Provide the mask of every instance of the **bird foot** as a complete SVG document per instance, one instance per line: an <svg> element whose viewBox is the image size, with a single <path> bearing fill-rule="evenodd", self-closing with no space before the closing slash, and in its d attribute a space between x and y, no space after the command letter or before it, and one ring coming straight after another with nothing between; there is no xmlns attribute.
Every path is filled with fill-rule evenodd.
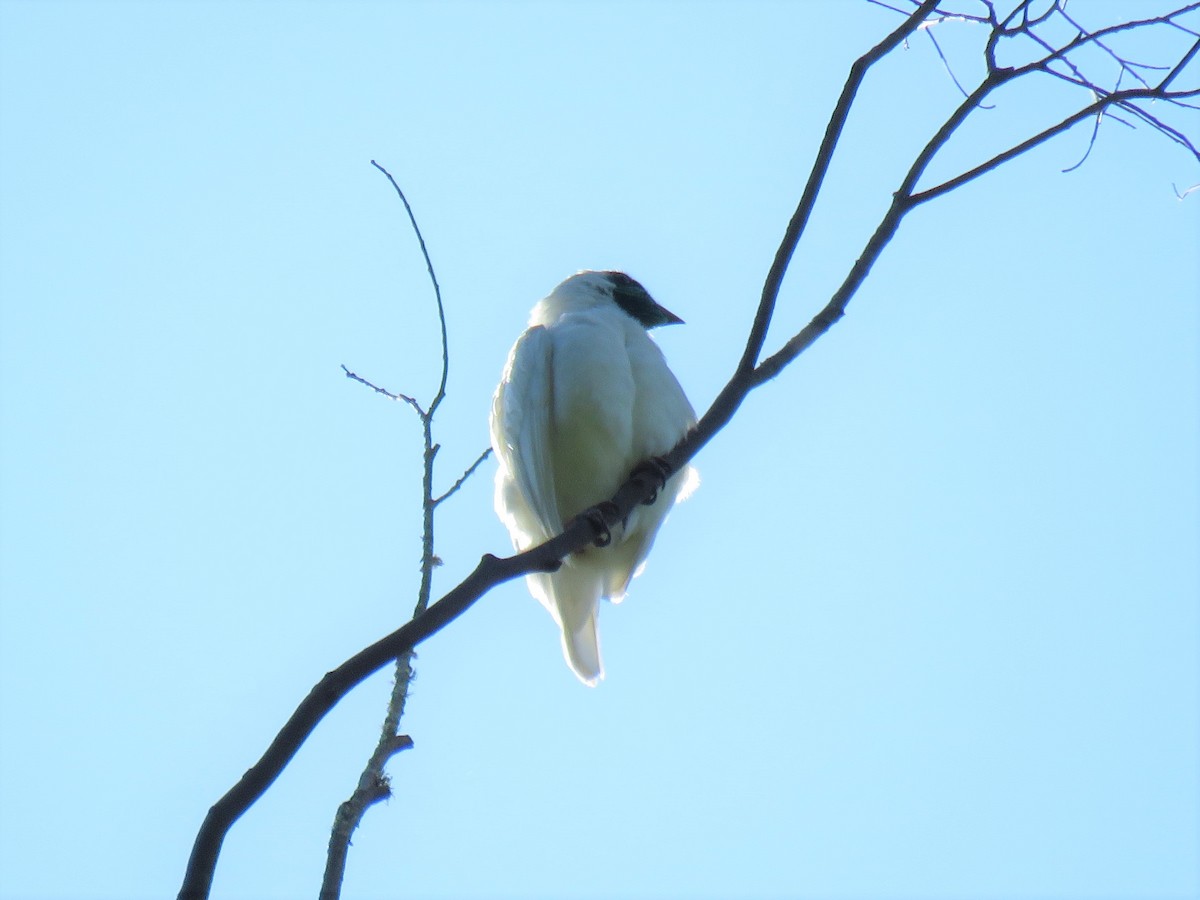
<svg viewBox="0 0 1200 900"><path fill-rule="evenodd" d="M658 497L658 493L665 485L672 472L671 468L662 456L654 456L636 466L631 473L631 477L645 478L653 483L654 487L649 497L643 501L643 505L651 505L655 503Z"/></svg>
<svg viewBox="0 0 1200 900"><path fill-rule="evenodd" d="M604 501L582 512L578 517L587 521L595 533L594 545L598 547L606 547L612 543L612 533L606 521L607 517L616 517L617 507L610 501Z"/></svg>

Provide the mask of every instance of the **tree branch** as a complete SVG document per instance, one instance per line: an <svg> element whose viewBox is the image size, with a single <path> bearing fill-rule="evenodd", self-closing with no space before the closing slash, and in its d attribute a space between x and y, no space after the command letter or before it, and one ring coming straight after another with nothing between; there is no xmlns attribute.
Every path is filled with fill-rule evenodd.
<svg viewBox="0 0 1200 900"><path fill-rule="evenodd" d="M370 164L384 174L401 200L409 217L410 223L417 238L435 294L440 329L442 356L442 366L440 382L434 398L430 404L429 411L431 415L444 399L448 376L448 340L445 313L440 287L426 244L409 201L390 172L372 159Z"/></svg>
<svg viewBox="0 0 1200 900"><path fill-rule="evenodd" d="M476 470L490 455L492 451L490 447L483 451L477 459L467 468L463 474L448 490L438 497L433 500L435 506L439 505L459 490L466 481Z"/></svg>
<svg viewBox="0 0 1200 900"><path fill-rule="evenodd" d="M336 900L340 895L352 835L371 806L390 796L390 781L384 769L396 753L411 746L411 738L398 732L414 674L412 666L413 653L410 647L396 656L395 674L380 737L365 765L356 787L349 798L338 806L332 827L320 894L322 900ZM403 204L424 258L435 297L439 323L442 355L441 377L434 396L426 409L411 397L389 393L342 367L348 376L389 397L405 400L417 411L422 423L423 455L422 478L422 551L420 563L421 576L413 617L419 617L428 606L432 590L433 571L440 562L434 551L435 509L446 499L458 490L488 455L488 450L469 468L449 490L437 498L433 497L434 464L440 447L433 441L433 423L436 412L446 395L449 359L447 326L440 286L425 242L414 213L404 193L388 170L371 159L371 165L385 175Z"/></svg>
<svg viewBox="0 0 1200 900"><path fill-rule="evenodd" d="M827 126L813 166L797 207L788 225L765 281L760 301L737 372L748 373L753 369L760 357L784 276L810 218L859 88L871 66L898 46L917 29L924 17L937 6L937 0L925 0L902 24L854 63Z"/></svg>
<svg viewBox="0 0 1200 900"><path fill-rule="evenodd" d="M1112 94L1078 111L1065 119L974 167L938 185L912 195L911 199L914 204L924 203L959 187L971 181L1052 138L1111 105L1125 105L1124 101L1131 99L1145 99L1153 96L1153 92L1138 88ZM1200 157L1189 143L1184 143L1194 156Z"/></svg>
<svg viewBox="0 0 1200 900"><path fill-rule="evenodd" d="M347 377L359 383L392 400L404 402L416 411L419 416L423 419L428 415L415 398L404 394L393 393L352 372L342 363L341 368Z"/></svg>
<svg viewBox="0 0 1200 900"><path fill-rule="evenodd" d="M1099 99L1053 126L1018 143L981 164L931 188L916 193L915 186L932 159L990 91L1028 73L1048 71L1048 64L1095 37L1136 26L1132 23L1078 36L1037 62L1013 69L995 65L996 42L1048 21L1058 3L1031 17L1028 2L1021 3L1000 23L992 4L984 1L992 31L982 50L989 66L982 82L954 111L915 158L877 228L826 306L776 353L759 363L784 276L810 217L857 92L871 66L902 43L938 5L926 0L896 29L854 64L827 126L813 169L769 270L743 354L731 378L693 429L662 459L669 471L677 471L730 422L749 392L777 375L837 321L909 211L969 182L1108 107L1117 106L1148 116L1133 103L1147 99L1175 100L1197 94L1193 91L1168 92L1168 86L1197 51L1195 45L1156 87L1107 92L1092 84ZM255 765L211 808L198 833L179 897L190 900L207 897L219 852L228 829L271 785L324 716L355 686L393 660L406 662L415 647L450 623L494 586L528 573L555 571L564 557L585 547L598 537L594 517L613 527L656 491L657 481L644 471L627 479L609 503L596 508L597 517L580 516L563 533L541 545L511 557L484 555L472 573L440 600L419 611L411 621L332 670L311 690ZM461 481L435 501L431 493L431 466L437 450L427 427L432 410L444 395L445 369L442 384L429 413L422 416L426 426L426 512L456 490ZM379 750L388 757L406 746L404 736L394 734ZM1199 6L1195 4L1149 21L1186 30L1172 19ZM387 785L369 781L358 785L368 797L380 796ZM426 544L425 560L432 563L432 545ZM1162 124L1157 130L1170 136L1173 130ZM467 477L482 461L482 456L463 477ZM1189 149L1194 144L1180 133Z"/></svg>

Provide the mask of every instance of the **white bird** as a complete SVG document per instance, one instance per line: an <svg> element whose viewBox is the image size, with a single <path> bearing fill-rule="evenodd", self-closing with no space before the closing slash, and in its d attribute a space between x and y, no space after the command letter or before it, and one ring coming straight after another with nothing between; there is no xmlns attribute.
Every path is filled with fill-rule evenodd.
<svg viewBox="0 0 1200 900"><path fill-rule="evenodd" d="M565 280L532 309L528 328L512 348L494 397L490 424L492 444L499 461L494 506L520 552L561 533L565 525L587 509L610 499L636 466L669 451L696 422L694 410L647 329L683 321L656 303L639 282L620 272L582 271ZM688 494L699 479L689 466L668 479L652 504L636 508L624 522L611 530L611 543L572 554L556 573L528 575L529 588L561 628L563 652L569 667L590 687L604 676L596 622L600 598L621 601L633 576L639 573L671 505Z"/></svg>

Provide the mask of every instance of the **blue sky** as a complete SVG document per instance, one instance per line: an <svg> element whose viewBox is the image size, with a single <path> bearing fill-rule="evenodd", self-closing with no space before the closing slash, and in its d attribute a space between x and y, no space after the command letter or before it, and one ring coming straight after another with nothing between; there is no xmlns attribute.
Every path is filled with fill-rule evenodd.
<svg viewBox="0 0 1200 900"><path fill-rule="evenodd" d="M437 381L436 320L423 266L398 202L369 159L389 167L414 203L445 292L452 355L448 398L435 425L443 487L486 447L490 393L531 305L577 268L623 268L689 324L656 335L696 407L705 408L736 362L761 284L850 61L894 25L894 14L865 3L0 3L0 22L0 898L172 897L203 813L251 764L317 678L406 618L417 587L420 430L414 416L342 377L340 363L392 389L429 397ZM552 622L519 583L502 587L422 648L406 727L417 745L392 763L395 798L369 813L351 852L344 897L857 897L1184 898L1198 895L1197 363L1200 206L1173 193L1200 180L1194 160L1151 132L1114 126L1074 174L1087 134L1076 132L911 215L836 329L756 395L696 461L704 483L673 515L627 601L600 616L608 680L588 691L564 667ZM908 160L958 98L927 41L915 41L869 80L809 236L791 268L770 346L776 346L821 307L879 217ZM330 715L268 795L229 834L213 890L216 898L315 896L332 818L373 746L390 679L378 675ZM508 540L491 511L491 463L439 515L439 595ZM980 119L949 152L944 172L1060 109L1062 92L1046 84ZM944 46L968 77L969 26L944 26ZM1104 20L1153 5L1094 2L1075 11Z"/></svg>

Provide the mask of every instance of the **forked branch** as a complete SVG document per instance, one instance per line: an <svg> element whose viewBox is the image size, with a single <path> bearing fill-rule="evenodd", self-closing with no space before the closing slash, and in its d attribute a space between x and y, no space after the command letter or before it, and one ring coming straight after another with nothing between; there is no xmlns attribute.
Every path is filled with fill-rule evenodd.
<svg viewBox="0 0 1200 900"><path fill-rule="evenodd" d="M379 737L350 796L338 806L331 831L320 893L321 900L335 900L340 896L352 836L370 807L391 796L390 780L385 767L396 754L412 746L413 740L399 731L414 673L412 666L413 652L409 649L399 653L395 661L393 683ZM388 391L342 366L346 376L391 399L405 402L416 412L421 423L423 441L421 574L413 616L418 617L427 609L431 595L433 572L440 562L434 551L435 509L459 489L491 452L486 449L449 489L435 497L433 487L435 464L439 446L433 439L434 418L446 394L449 365L449 350L445 312L439 283L422 233L408 199L389 171L372 159L370 164L386 177L403 204L420 247L435 297L440 332L442 359L440 379L432 400L425 406L411 396Z"/></svg>
<svg viewBox="0 0 1200 900"><path fill-rule="evenodd" d="M727 424L750 392L780 373L838 320L909 212L966 184L1077 125L1113 109L1122 110L1178 144L1197 159L1196 138L1145 109L1147 102L1181 108L1198 90L1174 87L1200 51L1200 35L1182 20L1200 7L1196 2L1157 17L1108 26L1088 33L1072 19L1076 37L1055 44L1041 33L1061 12L1062 3L1014 3L1001 18L995 2L979 1L983 14L967 14L929 0L911 3L912 12L883 40L854 63L828 124L807 183L768 272L740 362L731 377L697 425L663 460L671 470L678 470ZM802 330L787 338L771 356L761 359L783 280L809 221L858 92L871 68L921 27L934 23L988 30L981 52L986 73L915 157L880 222L833 296ZM579 517L563 534L527 552L503 558L486 554L469 577L402 627L328 673L302 702L260 760L211 808L197 837L180 896L189 900L207 897L219 850L230 825L270 786L322 718L355 686L390 662L406 657L414 647L456 618L495 585L532 572L554 570L565 556L586 547L596 536L588 517ZM982 102L1007 83L1038 74L1068 80L1086 92L1087 101L1055 125L1014 141L1007 149L935 185L917 189L928 166L967 119L982 109ZM1108 38L1140 29L1169 29L1191 41L1180 53L1157 68L1139 63L1141 72L1166 72L1157 82L1143 75L1134 88L1105 87L1077 57L1081 47L1096 47L1120 61ZM600 512L611 527L654 492L657 483L645 475L634 475ZM1014 66L1002 66L997 58L1002 42L1024 36L1043 49L1041 56ZM1122 73L1136 64L1123 59ZM872 1L898 12L896 5Z"/></svg>

